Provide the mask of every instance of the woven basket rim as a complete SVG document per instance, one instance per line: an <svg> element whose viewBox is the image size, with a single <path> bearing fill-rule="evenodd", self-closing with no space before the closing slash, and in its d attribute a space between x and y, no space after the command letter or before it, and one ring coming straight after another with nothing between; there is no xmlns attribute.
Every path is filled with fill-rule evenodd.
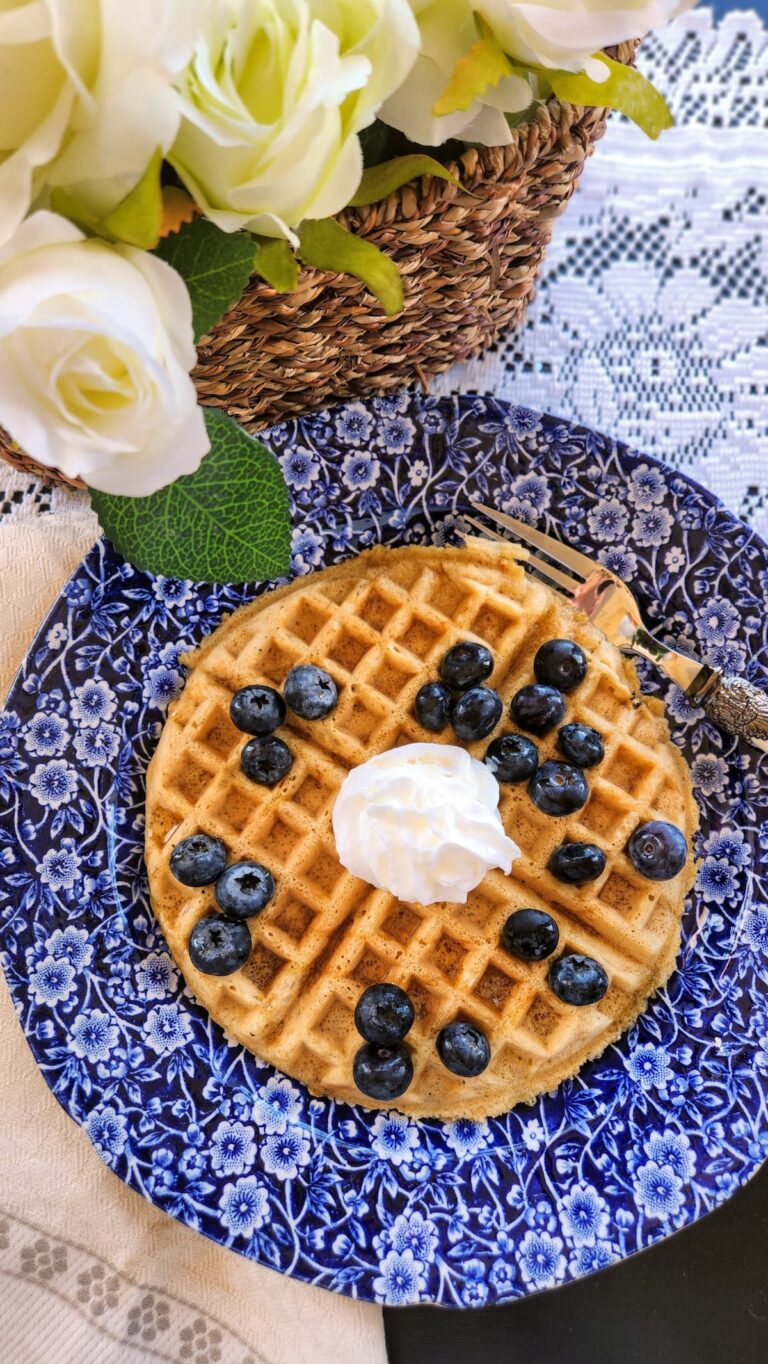
<svg viewBox="0 0 768 1364"><path fill-rule="evenodd" d="M413 192L413 187L423 181L429 185L436 208L444 199L451 199L466 189L462 179L462 172L466 173L466 160L474 160L474 167L482 172L478 177L473 171L473 178L483 180L498 178L498 168L493 163L501 153L505 169L516 161L522 144L527 140L531 126L542 118L544 109L554 114L553 122L557 122L556 110L570 113L572 123L577 124L594 106L573 105L552 95L539 102L531 118L509 128L512 135L509 143L503 146L480 144L468 147L458 158L441 164L460 183L456 185L445 178L426 173L400 186L383 199L354 208L348 205L335 216L340 219L346 219L348 215L363 216L373 207L400 208L405 195ZM633 39L605 48L605 55L624 65L632 65L641 39Z"/></svg>

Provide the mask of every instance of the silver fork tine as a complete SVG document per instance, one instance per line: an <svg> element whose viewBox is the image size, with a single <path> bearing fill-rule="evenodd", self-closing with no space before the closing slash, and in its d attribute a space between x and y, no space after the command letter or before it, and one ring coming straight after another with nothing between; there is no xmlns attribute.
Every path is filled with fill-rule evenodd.
<svg viewBox="0 0 768 1364"><path fill-rule="evenodd" d="M558 585L568 596L572 596L581 585L580 581L569 576L529 551L527 558L524 562L524 566L528 566L547 579L552 583Z"/></svg>
<svg viewBox="0 0 768 1364"><path fill-rule="evenodd" d="M511 516L486 505L474 502L473 509L483 512L495 525L505 527L524 543L531 544L551 557L563 566L568 568L585 578L589 577L599 566L586 556L555 539L533 528Z"/></svg>
<svg viewBox="0 0 768 1364"><path fill-rule="evenodd" d="M503 543L509 543L507 537L502 535L487 524L474 517L468 515L464 512L461 519L479 531L486 538Z"/></svg>
<svg viewBox="0 0 768 1364"><path fill-rule="evenodd" d="M523 565L532 569L544 577L552 584L556 584L571 597L581 583L528 551L528 555ZM462 520L482 532L485 537L502 543L509 543L509 538L498 533L476 518L463 513Z"/></svg>

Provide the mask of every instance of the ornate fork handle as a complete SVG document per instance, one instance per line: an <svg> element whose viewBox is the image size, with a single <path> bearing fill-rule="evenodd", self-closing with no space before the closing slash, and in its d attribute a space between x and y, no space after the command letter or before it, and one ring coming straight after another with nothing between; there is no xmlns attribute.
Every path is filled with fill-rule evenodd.
<svg viewBox="0 0 768 1364"><path fill-rule="evenodd" d="M708 694L702 698L701 703L707 714L716 724L726 731L748 739L754 744L768 752L768 693L761 690L745 679L737 676L724 675L717 679Z"/></svg>
<svg viewBox="0 0 768 1364"><path fill-rule="evenodd" d="M609 622L610 629L606 631L625 651L641 655L661 668L686 694L695 705L702 707L710 719L724 731L746 739L754 746L768 753L768 694L742 677L722 673L697 659L666 645L626 615L618 622ZM600 616L592 611L592 617L600 623Z"/></svg>

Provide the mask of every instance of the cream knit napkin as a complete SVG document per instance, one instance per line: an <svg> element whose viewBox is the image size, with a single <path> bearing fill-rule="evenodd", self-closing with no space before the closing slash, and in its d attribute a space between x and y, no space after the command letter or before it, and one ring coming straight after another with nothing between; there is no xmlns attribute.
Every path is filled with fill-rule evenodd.
<svg viewBox="0 0 768 1364"><path fill-rule="evenodd" d="M387 1364L380 1309L315 1289L255 1265L187 1229L128 1189L100 1160L83 1132L70 1120L44 1084L15 1018L5 982L0 974L0 1270L0 1362L8 1364L137 1364L152 1359L190 1364L326 1364ZM74 500L66 514L7 521L0 529L0 706L29 644L63 584L99 533L92 513Z"/></svg>

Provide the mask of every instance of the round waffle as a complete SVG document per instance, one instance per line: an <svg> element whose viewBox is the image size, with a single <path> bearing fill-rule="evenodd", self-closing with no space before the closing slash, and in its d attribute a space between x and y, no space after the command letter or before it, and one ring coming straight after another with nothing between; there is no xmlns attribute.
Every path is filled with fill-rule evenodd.
<svg viewBox="0 0 768 1364"><path fill-rule="evenodd" d="M679 946L682 912L694 875L692 855L675 880L657 883L640 877L624 854L627 840L640 823L660 817L679 826L691 847L697 816L688 770L671 740L659 702L640 696L635 669L580 612L520 568L521 552L511 546L471 539L463 548L378 549L280 589L235 612L196 651L184 692L171 708L147 780L146 856L153 907L186 982L214 1018L249 1049L321 1095L376 1108L352 1083L352 1060L361 1040L352 1022L355 1005L365 987L384 980L403 986L414 1003L417 1018L407 1039L414 1061L414 1081L393 1106L417 1117L486 1118L552 1089L628 1027L671 973ZM605 759L588 773L590 800L576 815L554 820L531 802L525 784L500 787L503 826L523 851L508 876L490 870L465 904L409 905L347 873L338 860L331 825L332 804L348 769L395 745L426 741L456 742L451 730L428 736L412 715L415 694L454 642L476 638L491 646L496 664L489 682L506 701L532 677L532 659L540 644L557 636L577 640L590 660L586 680L567 697L567 721L582 720L604 735ZM194 922L215 907L212 887L189 889L168 870L171 851L183 838L200 831L222 838L233 860L256 859L273 870L278 892L264 911L248 921L254 946L244 968L226 978L205 975L193 968L186 945ZM289 713L279 732L296 756L289 775L273 789L251 783L240 770L240 753L247 738L229 719L230 698L241 686L260 681L280 688L291 666L309 662L325 667L339 685L339 705L327 718L309 723ZM501 926L512 911L529 905L547 910L558 922L561 948L595 957L608 972L610 987L600 1003L584 1007L563 1005L547 986L548 961L528 964L511 957L500 945ZM441 1028L458 1017L474 1021L489 1038L493 1059L476 1079L460 1079L441 1066L434 1043ZM606 868L597 881L569 887L546 871L550 853L565 839L597 843L606 853ZM555 755L554 733L538 743L542 760ZM486 740L466 746L477 757L485 752ZM514 728L504 719L496 733Z"/></svg>

